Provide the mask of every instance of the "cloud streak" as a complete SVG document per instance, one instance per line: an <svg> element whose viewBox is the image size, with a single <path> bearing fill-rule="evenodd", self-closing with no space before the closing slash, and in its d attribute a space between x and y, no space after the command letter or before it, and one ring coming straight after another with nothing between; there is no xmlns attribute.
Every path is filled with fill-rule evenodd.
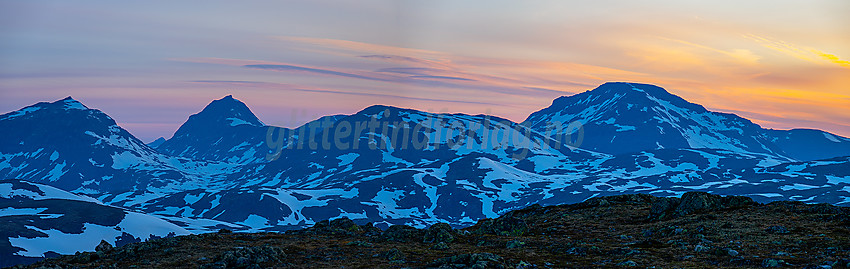
<svg viewBox="0 0 850 269"><path fill-rule="evenodd" d="M722 110L739 109L743 107L759 108L748 114L758 117L793 108L801 113L787 116L786 123L832 122L836 119L813 107L819 106L838 110L845 102L824 102L823 98L802 90L803 95L790 96L779 87L791 85L810 87L816 83L826 83L822 76L834 76L822 71L793 69L778 69L769 65L776 60L765 55L765 51L774 51L791 58L817 64L834 63L844 66L846 61L827 53L753 35L738 35L753 43L719 46L670 37L656 36L645 43L634 43L623 55L623 64L615 66L602 66L572 62L494 58L457 55L443 52L320 38L274 37L288 46L309 48L310 53L334 60L311 65L253 59L193 58L180 60L242 67L248 69L281 72L281 77L268 77L269 81L292 78L291 75L309 75L325 77L343 84L359 81L367 83L357 87L392 89L395 84L414 90L401 94L336 92L339 86L325 85L309 89L302 87L283 87L294 90L399 99L409 96L413 100L434 102L441 99L426 96L445 96L450 90L457 99L447 100L447 104L467 102L480 105L505 105L526 108L528 113L548 104L552 98L589 89L606 81L635 81L659 84L691 101ZM521 101L514 103L496 100L478 101L479 97L497 94L501 100L511 99ZM775 126L789 126L776 118L753 118ZM730 92L738 92L733 108L724 100L733 96ZM518 120L527 116L518 114L501 116ZM809 72L812 76L799 76Z"/></svg>
<svg viewBox="0 0 850 269"><path fill-rule="evenodd" d="M358 92L338 90L322 89L311 87L288 84L253 81L237 81L215 80L198 80L189 82L198 83L213 84L244 87L253 87L277 90L306 92L334 94L351 95L373 97L378 97L394 99L401 99L417 101L441 102L464 104L471 104L497 106L501 104L495 103L482 102L459 100L426 98L385 94L380 94L365 92Z"/></svg>
<svg viewBox="0 0 850 269"><path fill-rule="evenodd" d="M660 85L677 95L711 109L744 111L768 127L820 127L850 137L850 105L845 97L850 80L850 51L845 0L775 1L771 0L702 2L665 0L651 5L626 0L574 3L553 0L500 2L435 0L399 3L394 1L360 2L294 1L253 3L209 2L200 10L196 4L152 0L140 5L99 1L69 5L20 0L0 10L0 38L11 41L0 44L0 106L10 111L38 101L55 100L70 94L104 108L123 122L167 122L175 128L193 109L229 93L240 97L261 115L282 116L277 112L291 108L314 110L318 114L351 113L376 102L425 110L430 106L454 112L481 113L489 110L497 116L520 121L533 111L549 105L555 97L585 91L607 81L634 81ZM132 130L156 138L162 126L131 125L148 131Z"/></svg>
<svg viewBox="0 0 850 269"><path fill-rule="evenodd" d="M841 60L838 56L824 52L814 48L798 46L784 41L772 39L751 34L746 35L746 37L760 44L765 47L786 55L802 60L815 63L824 63L826 62L836 64L847 67L850 67L850 61L845 60Z"/></svg>

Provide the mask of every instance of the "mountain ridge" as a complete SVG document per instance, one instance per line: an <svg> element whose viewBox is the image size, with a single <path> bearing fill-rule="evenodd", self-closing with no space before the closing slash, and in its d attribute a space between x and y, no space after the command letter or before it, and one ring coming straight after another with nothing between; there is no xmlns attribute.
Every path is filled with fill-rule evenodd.
<svg viewBox="0 0 850 269"><path fill-rule="evenodd" d="M619 154L601 153L576 144L563 144L537 127L487 115L436 113L381 105L371 106L353 114L325 116L294 129L254 124L232 124L229 107L209 121L196 121L208 126L186 125L180 136L169 138L172 148L149 147L115 124L112 119L97 110L81 109L72 101L62 99L49 109L28 107L0 116L0 128L16 131L0 133L0 178L18 178L97 198L105 205L127 208L161 218L197 234L223 228L242 231L280 231L306 227L322 220L345 217L382 228L403 224L421 228L440 222L457 228L534 204L549 205L580 202L595 197L613 194L649 194L673 198L695 190L727 195L745 195L759 202L786 200L850 205L850 158L835 157L804 161L777 156L774 151L751 152L742 147L676 147L654 148ZM679 128L695 122L683 116L703 115L662 101L663 105L645 109L657 115L677 114ZM617 118L606 131L592 132L608 141L625 122ZM617 103L584 95L586 110ZM813 133L819 140L797 144L828 142L841 144L846 138ZM647 93L633 90L630 84L611 84L637 95ZM740 132L718 134L728 138L761 132ZM214 101L236 103L235 98L227 97ZM751 138L758 142L771 136ZM639 128L657 128L651 123ZM242 116L251 111L245 106Z"/></svg>
<svg viewBox="0 0 850 269"><path fill-rule="evenodd" d="M539 132L550 134L554 137L575 131L559 126L552 126L552 122L560 122L562 126L572 122L580 122L585 134L583 147L592 150L612 154L622 154L664 148L705 148L726 149L739 152L768 154L780 158L793 159L769 140L761 127L749 120L730 113L712 112L697 104L691 103L657 86L645 84L618 82L609 82L589 91L555 99L552 105L531 114L523 123Z"/></svg>

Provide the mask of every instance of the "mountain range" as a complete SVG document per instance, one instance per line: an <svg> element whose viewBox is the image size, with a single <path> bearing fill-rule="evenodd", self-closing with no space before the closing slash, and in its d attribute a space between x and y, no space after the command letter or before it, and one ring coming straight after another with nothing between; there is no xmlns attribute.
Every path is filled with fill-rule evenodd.
<svg viewBox="0 0 850 269"><path fill-rule="evenodd" d="M8 179L15 188L55 188L59 199L72 195L117 212L131 212L176 225L171 231L200 233L222 229L253 231L278 231L309 226L319 221L343 217L384 228L396 223L422 227L441 222L460 227L534 204L549 205L580 202L592 197L646 192L657 196L677 196L695 190L727 195L745 195L759 202L786 200L843 205L850 203L850 139L826 132L806 129L769 130L737 115L710 111L653 85L617 82L571 96L561 97L520 123L489 115L441 114L388 106L371 106L353 114L326 116L294 129L269 126L260 121L244 103L230 96L214 101L190 118L168 139L160 139L150 144L143 143L99 110L89 108L72 98L29 106L0 116L0 179ZM80 230L65 230L35 205L22 207L8 201L0 206L0 221L35 231L54 229L74 234ZM44 231L37 236L26 233L4 234L0 255L24 259L62 252L20 243L20 238L55 237ZM119 240L110 236L103 239L114 245ZM11 194L8 199L31 199Z"/></svg>

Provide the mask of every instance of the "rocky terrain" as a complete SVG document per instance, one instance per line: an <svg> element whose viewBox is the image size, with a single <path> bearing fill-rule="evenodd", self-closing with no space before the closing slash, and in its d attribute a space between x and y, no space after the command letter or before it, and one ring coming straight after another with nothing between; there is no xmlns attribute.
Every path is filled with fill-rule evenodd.
<svg viewBox="0 0 850 269"><path fill-rule="evenodd" d="M701 192L689 192L678 198L665 198L642 194L596 197L580 203L545 207L536 205L509 212L495 219L484 219L469 227L456 230L446 224L436 224L424 229L396 224L382 231L368 223L360 224L346 218L318 222L309 228L278 233L235 233L224 229L219 232L157 239L115 247L104 242L93 251L47 259L21 268L150 268L420 268L608 268L627 267L658 268L786 267L791 268L847 268L850 264L850 208L798 202L758 203L747 197L714 195Z"/></svg>

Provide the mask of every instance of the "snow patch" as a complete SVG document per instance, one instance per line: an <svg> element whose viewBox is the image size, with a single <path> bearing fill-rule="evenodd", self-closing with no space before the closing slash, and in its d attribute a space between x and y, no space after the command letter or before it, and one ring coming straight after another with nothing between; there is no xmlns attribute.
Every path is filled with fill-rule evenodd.
<svg viewBox="0 0 850 269"><path fill-rule="evenodd" d="M831 141L836 143L840 143L841 141L839 140L834 136L828 133L824 132L823 135L824 133L825 138Z"/></svg>

